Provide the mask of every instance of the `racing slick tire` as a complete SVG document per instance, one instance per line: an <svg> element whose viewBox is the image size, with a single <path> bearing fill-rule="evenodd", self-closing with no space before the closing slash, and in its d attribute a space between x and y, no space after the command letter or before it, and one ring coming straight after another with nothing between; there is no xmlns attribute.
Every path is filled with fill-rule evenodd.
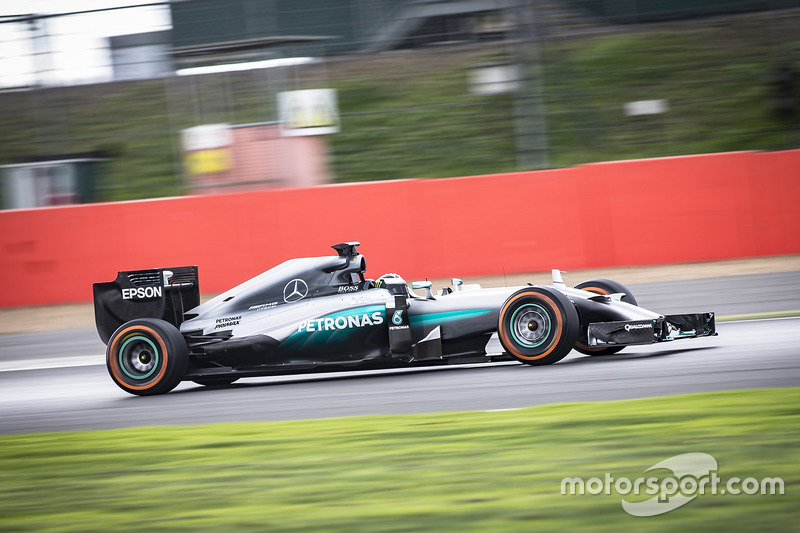
<svg viewBox="0 0 800 533"><path fill-rule="evenodd" d="M579 283L575 288L599 294L604 294L625 293L621 300L634 306L638 304L632 292L622 284L610 279L599 278L597 279L592 279ZM617 353L622 350L625 346L601 347L590 347L586 344L587 340L584 335L576 343L574 348L579 352L588 355L594 356L611 355Z"/></svg>
<svg viewBox="0 0 800 533"><path fill-rule="evenodd" d="M564 358L573 348L577 339L579 330L579 318L573 303L562 293L550 287L527 287L512 294L501 307L498 320L498 337L504 349L519 361L531 365L544 365L554 363Z"/></svg>
<svg viewBox="0 0 800 533"><path fill-rule="evenodd" d="M203 386L212 387L217 387L226 386L231 384L240 379L236 377L220 376L215 377L197 378L191 380L195 383Z"/></svg>
<svg viewBox="0 0 800 533"><path fill-rule="evenodd" d="M188 346L177 328L164 320L148 318L142 318L126 322L115 331L109 341L106 353L106 366L113 381L126 392L141 396L167 393L176 387L185 375L188 367Z"/></svg>

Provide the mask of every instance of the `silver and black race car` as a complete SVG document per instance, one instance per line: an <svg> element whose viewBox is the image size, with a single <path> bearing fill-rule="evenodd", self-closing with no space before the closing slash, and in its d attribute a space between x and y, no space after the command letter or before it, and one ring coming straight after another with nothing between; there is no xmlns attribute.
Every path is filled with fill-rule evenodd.
<svg viewBox="0 0 800 533"><path fill-rule="evenodd" d="M458 278L435 294L429 282L413 282L410 289L398 274L387 274L375 280L365 278L366 260L357 250L357 241L334 245L337 256L291 259L200 305L197 266L119 272L114 282L94 284L94 304L97 330L107 346L106 364L113 381L128 393L143 395L166 393L186 379L205 385L228 385L241 377L328 371L515 360L531 365L552 364L562 359L573 349L588 355L610 355L629 345L650 344L684 338L715 335L714 313L663 315L638 307L634 296L623 285L608 279L591 279L568 289L557 269L553 271L553 285L491 288L463 284ZM488 342L498 340L500 349L486 351Z"/></svg>

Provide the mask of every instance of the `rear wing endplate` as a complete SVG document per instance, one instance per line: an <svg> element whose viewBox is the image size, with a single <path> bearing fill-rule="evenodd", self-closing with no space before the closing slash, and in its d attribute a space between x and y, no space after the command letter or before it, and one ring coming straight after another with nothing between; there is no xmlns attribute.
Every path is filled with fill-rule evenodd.
<svg viewBox="0 0 800 533"><path fill-rule="evenodd" d="M118 272L117 278L111 282L93 284L93 295L96 327L101 338L105 344L117 328L126 322L138 318L159 318L171 323L177 327L182 323L185 312L200 305L197 265L180 267Z"/></svg>

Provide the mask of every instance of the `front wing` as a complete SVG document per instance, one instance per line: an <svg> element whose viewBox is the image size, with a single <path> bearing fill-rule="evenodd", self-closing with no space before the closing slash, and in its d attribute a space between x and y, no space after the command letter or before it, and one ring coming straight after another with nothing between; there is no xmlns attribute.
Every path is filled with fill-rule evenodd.
<svg viewBox="0 0 800 533"><path fill-rule="evenodd" d="M600 322L588 324L588 346L597 347L627 345L642 345L675 340L683 338L692 338L716 335L714 313L693 314L667 315L655 319L626 321Z"/></svg>

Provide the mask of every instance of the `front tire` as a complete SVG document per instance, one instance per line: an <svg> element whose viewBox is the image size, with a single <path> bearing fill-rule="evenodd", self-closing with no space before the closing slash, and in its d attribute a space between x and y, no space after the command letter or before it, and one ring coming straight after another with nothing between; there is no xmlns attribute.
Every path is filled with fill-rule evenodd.
<svg viewBox="0 0 800 533"><path fill-rule="evenodd" d="M579 319L575 307L567 297L555 289L548 287L529 287L520 290L510 296L500 309L498 321L498 337L505 350L521 362L532 365L542 365L551 364L561 360L570 352L575 344L578 334Z"/></svg>
<svg viewBox="0 0 800 533"><path fill-rule="evenodd" d="M125 391L137 395L151 395L167 393L176 387L185 375L188 367L188 346L177 328L164 320L148 318L142 318L127 322L118 328L110 338L106 353L106 365L112 380Z"/></svg>
<svg viewBox="0 0 800 533"><path fill-rule="evenodd" d="M622 284L610 279L599 278L585 281L575 286L575 288L599 294L607 295L617 293L625 293L621 300L634 306L638 304L632 292ZM588 340L586 336L586 332L582 331L580 336L575 345L575 349L582 354L594 356L612 355L622 350L625 346L597 347L592 347L588 346Z"/></svg>

